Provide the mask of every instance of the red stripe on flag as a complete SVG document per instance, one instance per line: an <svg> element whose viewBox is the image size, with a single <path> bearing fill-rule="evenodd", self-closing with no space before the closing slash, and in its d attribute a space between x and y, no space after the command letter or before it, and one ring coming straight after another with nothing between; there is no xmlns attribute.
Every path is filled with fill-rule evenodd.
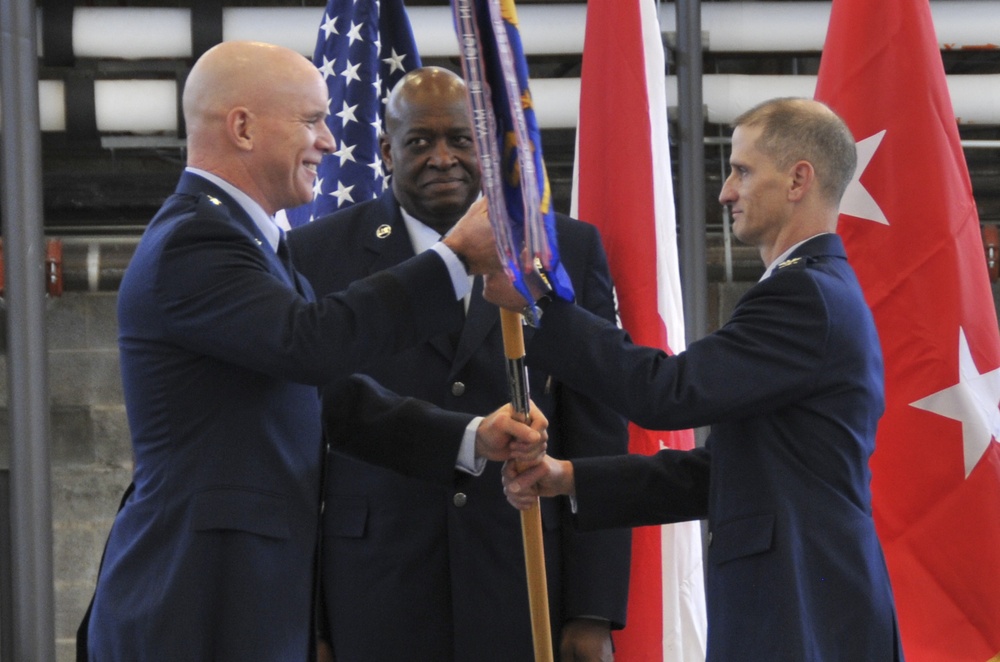
<svg viewBox="0 0 1000 662"><path fill-rule="evenodd" d="M983 254L979 224L927 0L834 0L816 94L843 116L859 143L861 182L845 196L839 230L877 322L885 360L886 412L881 421L871 464L874 514L893 584L905 654L909 662L983 662L1000 652L1000 448L995 437L1000 426L1000 336Z"/></svg>
<svg viewBox="0 0 1000 662"><path fill-rule="evenodd" d="M588 18L584 48L578 133L579 147L578 204L580 217L600 227L615 280L623 324L638 344L662 347L666 345L666 329L657 312L656 252L653 210L654 194L649 140L650 132L644 62L639 9L635 2L603 2L588 3ZM622 268L631 263L637 268Z"/></svg>
<svg viewBox="0 0 1000 662"><path fill-rule="evenodd" d="M671 351L670 338L675 335L677 349L683 349L683 324L668 328L672 320L680 320L679 275L677 271L669 165L664 90L650 90L647 63L647 49L659 49L655 76L665 77L659 27L643 23L656 21L653 0L589 0L583 56L574 215L600 228L614 281L622 324L636 343ZM634 529L630 591L627 628L615 636L617 661L624 662L704 659L704 598L701 580L700 529L697 523L684 523L665 550L661 526ZM666 446L682 449L693 447L692 432L651 432L630 426L630 452L649 455ZM681 583L696 595L691 604L682 604L685 595L677 596ZM676 315L664 315L664 296L677 311ZM661 241L665 228L672 242L665 249ZM660 122L651 122L651 112L663 114ZM659 92L658 103L650 103L654 93Z"/></svg>

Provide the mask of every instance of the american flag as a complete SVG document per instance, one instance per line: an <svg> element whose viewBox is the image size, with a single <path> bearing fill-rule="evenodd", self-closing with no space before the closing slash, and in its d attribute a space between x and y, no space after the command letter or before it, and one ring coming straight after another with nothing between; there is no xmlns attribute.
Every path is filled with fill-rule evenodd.
<svg viewBox="0 0 1000 662"><path fill-rule="evenodd" d="M403 0L329 0L319 29L313 60L328 85L330 104L327 122L335 141L335 151L326 157L320 165L311 203L285 211L289 225L295 227L356 203L377 197L388 185L380 154L378 139L381 132L386 98L395 83L408 71L421 66Z"/></svg>

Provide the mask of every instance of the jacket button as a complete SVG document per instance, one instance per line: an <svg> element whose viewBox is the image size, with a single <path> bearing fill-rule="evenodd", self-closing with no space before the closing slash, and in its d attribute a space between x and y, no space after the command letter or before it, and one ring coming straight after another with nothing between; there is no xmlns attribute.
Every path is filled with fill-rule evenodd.
<svg viewBox="0 0 1000 662"><path fill-rule="evenodd" d="M457 507L464 507L468 500L467 494L460 492L453 495L453 504Z"/></svg>
<svg viewBox="0 0 1000 662"><path fill-rule="evenodd" d="M713 533L714 532L710 531L707 534L707 546L711 546L713 538Z"/></svg>
<svg viewBox="0 0 1000 662"><path fill-rule="evenodd" d="M466 387L464 383L459 381L457 381L452 384L451 388L451 392L453 396L460 396L465 393Z"/></svg>

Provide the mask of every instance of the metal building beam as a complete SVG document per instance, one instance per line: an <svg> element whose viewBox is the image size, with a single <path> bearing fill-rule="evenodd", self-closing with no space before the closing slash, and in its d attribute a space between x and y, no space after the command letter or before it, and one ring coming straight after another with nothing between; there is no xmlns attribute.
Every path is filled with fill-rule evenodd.
<svg viewBox="0 0 1000 662"><path fill-rule="evenodd" d="M13 646L14 660L55 660L53 563L47 368L47 349L45 329L44 270L45 248L43 238L41 143L39 120L35 1L29 0L6 0L0 4L0 106L2 154L2 202L5 278L4 294L7 318L8 405L10 436L10 499L12 536Z"/></svg>

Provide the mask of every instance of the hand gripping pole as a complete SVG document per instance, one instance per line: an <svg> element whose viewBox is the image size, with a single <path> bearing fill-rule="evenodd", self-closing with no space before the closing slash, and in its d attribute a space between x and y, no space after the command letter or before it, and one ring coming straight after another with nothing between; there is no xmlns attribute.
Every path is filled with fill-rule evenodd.
<svg viewBox="0 0 1000 662"><path fill-rule="evenodd" d="M536 662L553 662L554 656L550 623L540 503L536 497L534 506L520 513L534 649ZM501 308L501 321L512 407L528 419L530 408L529 401L530 397L525 360L525 352L521 314Z"/></svg>

